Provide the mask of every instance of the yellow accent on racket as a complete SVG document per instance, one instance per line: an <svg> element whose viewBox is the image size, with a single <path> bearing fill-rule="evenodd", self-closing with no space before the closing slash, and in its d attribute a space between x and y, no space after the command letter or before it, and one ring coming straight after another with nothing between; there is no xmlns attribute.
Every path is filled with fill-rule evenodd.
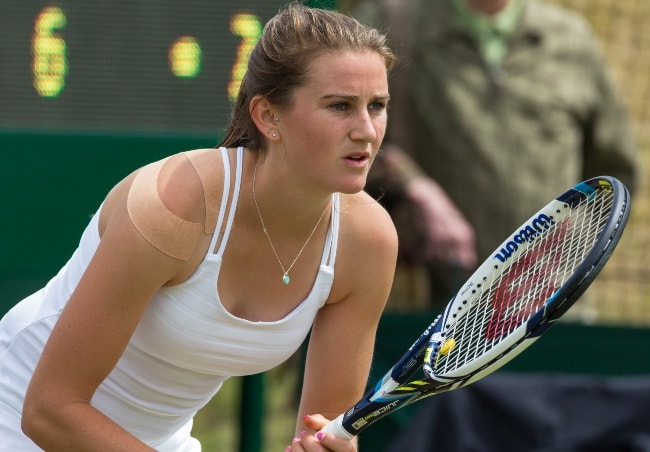
<svg viewBox="0 0 650 452"><path fill-rule="evenodd" d="M456 341L452 338L448 338L443 344L440 349L439 353L444 356L445 355L449 354L456 346Z"/></svg>
<svg viewBox="0 0 650 452"><path fill-rule="evenodd" d="M429 362L431 360L431 356L434 348L430 345L426 348L425 352L424 359L425 362Z"/></svg>

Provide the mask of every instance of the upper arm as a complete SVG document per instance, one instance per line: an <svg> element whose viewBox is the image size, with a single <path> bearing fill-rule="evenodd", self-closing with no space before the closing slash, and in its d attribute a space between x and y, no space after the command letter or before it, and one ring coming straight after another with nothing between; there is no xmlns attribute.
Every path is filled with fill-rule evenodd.
<svg viewBox="0 0 650 452"><path fill-rule="evenodd" d="M361 202L342 208L341 225L335 271L335 283L330 300L319 312L312 328L306 364L300 415L320 413L329 418L333 418L354 403L364 392L372 357L377 326L391 287L397 251L397 239L393 223L384 210L364 194Z"/></svg>
<svg viewBox="0 0 650 452"><path fill-rule="evenodd" d="M193 261L181 261L169 256L157 248L135 227L127 209L127 200L135 174L116 186L104 202L99 223L101 239L93 256L54 327L46 344L26 397L26 407L35 405L59 410L67 404L77 402L88 403L97 388L117 363L145 310L156 291L188 270ZM203 213L191 214L191 206L184 211L179 200L170 199L163 186L159 192L164 202L191 221L197 220ZM185 186L188 191L196 190L189 186ZM168 231L172 238L175 232Z"/></svg>

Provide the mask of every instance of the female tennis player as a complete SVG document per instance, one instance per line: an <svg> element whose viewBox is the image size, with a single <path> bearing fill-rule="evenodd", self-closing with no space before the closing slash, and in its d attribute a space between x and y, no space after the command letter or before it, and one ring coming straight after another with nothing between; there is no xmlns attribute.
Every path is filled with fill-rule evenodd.
<svg viewBox="0 0 650 452"><path fill-rule="evenodd" d="M138 169L112 188L84 232L77 250L47 286L17 304L0 323L0 450L200 451L201 445L191 435L193 415L215 395L228 377L263 372L290 358L311 331L295 439L287 438L288 451L355 451L356 442L316 432L362 395L369 370L376 326L389 292L397 253L397 236L388 214L363 191L369 169L384 136L388 97L387 74L394 60L383 35L339 13L290 4L267 24L253 54L222 146L180 153Z"/></svg>

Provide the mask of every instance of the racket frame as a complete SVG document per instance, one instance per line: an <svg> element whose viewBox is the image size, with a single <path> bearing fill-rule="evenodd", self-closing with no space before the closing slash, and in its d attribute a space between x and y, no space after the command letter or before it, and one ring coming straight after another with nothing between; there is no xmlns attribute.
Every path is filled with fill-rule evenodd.
<svg viewBox="0 0 650 452"><path fill-rule="evenodd" d="M542 208L496 249L501 250L514 244L524 245L532 232L544 227L543 222L549 219L556 224L570 215L572 209L581 203L594 197L600 189L613 191L613 200L608 218L592 247L583 260L555 293L529 318L477 359L443 376L427 370L423 378L410 381L425 362L435 360L445 337L443 330L450 316L462 314L463 307L471 303L464 297L497 273L501 273L517 260L517 256L526 251L526 246L517 247L509 258L502 262L497 251L480 266L460 289L444 310L425 330L406 352L356 404L327 425L323 430L344 438L351 439L372 424L396 410L427 397L465 386L480 379L506 364L531 345L559 319L584 292L602 269L617 245L629 216L630 197L627 188L618 180L609 176L600 176L579 183ZM539 240L544 236L541 232L534 240Z"/></svg>

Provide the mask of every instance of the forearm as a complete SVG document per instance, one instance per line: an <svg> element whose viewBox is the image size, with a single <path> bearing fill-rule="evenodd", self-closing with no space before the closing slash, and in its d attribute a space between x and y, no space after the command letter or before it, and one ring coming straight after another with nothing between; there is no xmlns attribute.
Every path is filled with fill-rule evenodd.
<svg viewBox="0 0 650 452"><path fill-rule="evenodd" d="M88 451L109 450L117 452L122 451L149 451L153 450L96 409L87 403L80 402L67 404L66 406L48 410L45 406L26 408L23 413L22 427L26 435L42 448L48 451Z"/></svg>
<svg viewBox="0 0 650 452"><path fill-rule="evenodd" d="M425 174L415 160L400 147L389 143L385 143L376 163L376 167L375 174L392 189L401 190L406 183L415 177L422 176Z"/></svg>

